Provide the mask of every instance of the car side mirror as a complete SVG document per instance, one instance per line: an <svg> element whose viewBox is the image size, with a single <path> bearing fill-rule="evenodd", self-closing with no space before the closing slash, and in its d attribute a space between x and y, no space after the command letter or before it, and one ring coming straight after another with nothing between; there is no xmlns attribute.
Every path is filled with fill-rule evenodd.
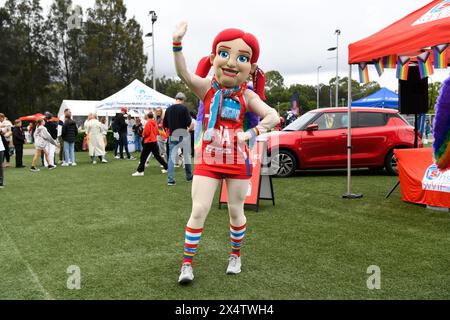
<svg viewBox="0 0 450 320"><path fill-rule="evenodd" d="M318 131L319 129L319 125L314 123L313 124L309 124L306 128L306 131L312 132L313 131Z"/></svg>

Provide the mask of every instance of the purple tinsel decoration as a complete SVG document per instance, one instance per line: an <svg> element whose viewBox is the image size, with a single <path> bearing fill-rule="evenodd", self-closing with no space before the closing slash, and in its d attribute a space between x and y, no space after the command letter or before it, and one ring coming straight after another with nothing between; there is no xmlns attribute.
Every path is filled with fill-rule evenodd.
<svg viewBox="0 0 450 320"><path fill-rule="evenodd" d="M450 77L444 81L439 97L438 97L435 109L436 111L436 115L434 120L434 124L433 128L434 132L434 138L435 140L433 146L435 153L439 150L445 142L447 135L450 130Z"/></svg>

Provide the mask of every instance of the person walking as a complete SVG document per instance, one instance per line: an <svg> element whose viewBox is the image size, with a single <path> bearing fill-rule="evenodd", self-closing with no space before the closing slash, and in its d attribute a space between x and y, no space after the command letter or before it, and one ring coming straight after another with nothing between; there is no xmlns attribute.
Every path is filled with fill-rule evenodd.
<svg viewBox="0 0 450 320"><path fill-rule="evenodd" d="M47 163L48 163L48 169L51 170L56 168L56 166L51 164L47 150L47 144L51 144L56 147L57 143L47 130L45 126L45 121L42 119L38 119L36 123L36 128L34 134L34 138L36 151L32 161L32 164L30 170L33 172L37 172L41 170L36 167L36 163L38 159L41 155L43 153Z"/></svg>
<svg viewBox="0 0 450 320"><path fill-rule="evenodd" d="M135 173L132 174L133 177L144 176L144 173L146 161L151 153L159 163L163 166L162 173L167 173L168 166L165 160L161 157L158 145L157 137L159 133L157 123L154 118L154 114L150 112L146 116L146 125L142 133L142 137L144 142L143 147L141 154L139 165Z"/></svg>
<svg viewBox="0 0 450 320"><path fill-rule="evenodd" d="M75 121L71 119L70 114L66 114L64 123L62 129L62 134L61 136L63 141L64 159L62 166L76 166L77 164L75 161L75 144L78 133L78 129Z"/></svg>
<svg viewBox="0 0 450 320"><path fill-rule="evenodd" d="M192 167L190 156L190 136L188 129L192 124L192 119L187 108L184 104L186 97L184 93L180 92L175 95L176 103L167 109L163 121L164 127L169 129L170 133L169 139L168 170L168 186L175 186L176 184L174 173L174 169L176 158L178 154L178 150L181 146L184 150L183 154L184 158L186 181L191 182L193 178Z"/></svg>
<svg viewBox="0 0 450 320"><path fill-rule="evenodd" d="M103 135L104 128L100 121L98 121L95 114L89 114L90 120L86 123L85 128L86 132L89 136L89 155L91 156L93 164L96 164L96 157L98 157L103 164L109 162L104 158L105 154L105 146L104 142Z"/></svg>
<svg viewBox="0 0 450 320"><path fill-rule="evenodd" d="M26 168L23 164L23 146L26 142L25 134L22 127L22 121L18 120L15 120L15 126L12 131L13 133L13 142L15 150L16 156L16 168Z"/></svg>

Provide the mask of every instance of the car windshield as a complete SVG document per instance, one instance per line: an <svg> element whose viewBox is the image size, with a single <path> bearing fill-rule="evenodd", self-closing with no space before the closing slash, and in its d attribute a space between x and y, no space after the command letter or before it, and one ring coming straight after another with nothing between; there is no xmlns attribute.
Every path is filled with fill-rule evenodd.
<svg viewBox="0 0 450 320"><path fill-rule="evenodd" d="M296 120L292 123L287 126L287 127L282 130L284 131L295 131L299 130L305 126L310 120L314 118L317 114L316 112L309 112L301 116Z"/></svg>

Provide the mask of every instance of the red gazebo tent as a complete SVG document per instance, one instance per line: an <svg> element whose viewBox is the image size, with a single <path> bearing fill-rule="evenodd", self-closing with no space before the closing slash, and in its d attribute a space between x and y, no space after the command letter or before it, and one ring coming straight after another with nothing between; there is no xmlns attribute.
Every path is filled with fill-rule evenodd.
<svg viewBox="0 0 450 320"><path fill-rule="evenodd" d="M37 114L25 116L19 118L19 120L24 121L37 121L39 119L43 119L46 117L43 114L39 113L37 113Z"/></svg>
<svg viewBox="0 0 450 320"><path fill-rule="evenodd" d="M20 117L19 120L24 121L37 121L39 119L44 119L45 117L46 116L40 113L37 113L37 114ZM58 122L60 118L54 117L50 120L53 122Z"/></svg>
<svg viewBox="0 0 450 320"><path fill-rule="evenodd" d="M415 57L423 52L432 50L432 47L450 43L450 0L435 0L378 32L364 39L349 45L348 116L348 187L347 194L343 197L350 198L357 198L362 195L351 194L351 102L352 104L351 92L352 64L357 64L361 63L372 64L374 60L393 55L403 55L411 57ZM447 60L447 67L450 62L450 53Z"/></svg>
<svg viewBox="0 0 450 320"><path fill-rule="evenodd" d="M436 0L385 28L369 37L349 45L349 64L366 63L372 63L374 59L392 55L403 55L416 56L426 49L438 45L450 43L450 0Z"/></svg>

